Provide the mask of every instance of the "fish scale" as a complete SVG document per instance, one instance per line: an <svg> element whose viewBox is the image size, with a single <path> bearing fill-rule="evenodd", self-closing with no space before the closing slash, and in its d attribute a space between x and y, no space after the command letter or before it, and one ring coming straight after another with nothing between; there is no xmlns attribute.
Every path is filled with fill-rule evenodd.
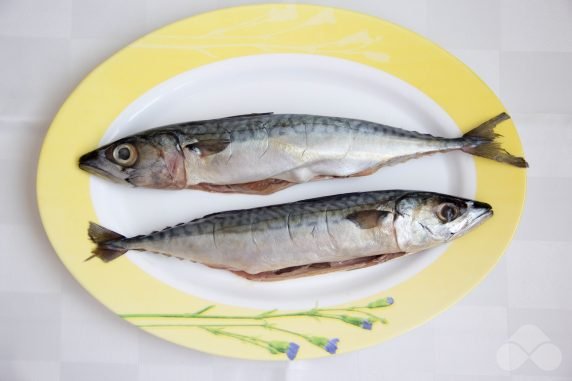
<svg viewBox="0 0 572 381"><path fill-rule="evenodd" d="M228 148L219 154L222 158L217 161L217 157L198 159L191 155L185 155L187 172L187 185L191 186L206 183L217 185L231 183L249 182L272 178L292 183L308 181L319 176L345 176L357 173L389 160L395 156L391 151L395 151L398 156L418 154L419 152L435 151L454 146L458 148L460 143L364 121L342 118L307 115L276 115L272 114L221 120L220 124L193 125L186 130L179 130L180 134L200 140L202 134L210 134L222 133L229 138ZM369 141L377 139L388 140L397 139L424 140L424 148L419 148L419 141L412 144L401 143L399 148L380 150L384 145L382 141L372 145ZM266 161L257 165L257 171L246 178L243 173L245 166L262 158ZM337 160L345 160L348 164L340 165Z"/></svg>

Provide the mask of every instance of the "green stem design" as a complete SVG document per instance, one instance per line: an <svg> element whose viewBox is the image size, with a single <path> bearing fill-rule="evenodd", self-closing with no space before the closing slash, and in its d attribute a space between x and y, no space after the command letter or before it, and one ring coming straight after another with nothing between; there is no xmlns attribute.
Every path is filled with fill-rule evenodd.
<svg viewBox="0 0 572 381"><path fill-rule="evenodd" d="M193 327L198 328L213 327L224 328L247 327L262 327L271 330L278 331L294 335L308 340L309 336L305 334L277 327L266 322L262 324L197 324L147 324L137 325L140 327L166 327L164 328L173 327Z"/></svg>
<svg viewBox="0 0 572 381"><path fill-rule="evenodd" d="M238 334L222 330L223 329L216 329L208 327L199 327L199 328L203 329L213 334L218 335L234 338L243 342L255 345L263 348L268 350L269 345L268 341L249 336Z"/></svg>
<svg viewBox="0 0 572 381"><path fill-rule="evenodd" d="M303 334L298 332L293 331L282 328L277 327L272 325L269 325L265 326L266 329L278 331L294 335L305 339L308 340L308 335Z"/></svg>
<svg viewBox="0 0 572 381"><path fill-rule="evenodd" d="M284 353L291 360L295 358L299 347L297 343L278 340L267 340L251 335L246 335L228 331L227 328L261 328L294 336L299 337L331 354L335 353L337 349L338 338L310 335L279 327L275 324L269 324L268 319L295 317L309 317L335 320L368 330L370 330L376 321L386 325L387 321L368 310L383 308L393 304L393 298L388 297L373 301L364 306L354 306L343 308L313 308L305 311L281 312L275 309L266 311L255 315L211 315L206 313L217 306L210 305L191 313L147 313L125 314L119 315L126 319L155 319L160 318L214 320L249 320L261 323L246 324L227 322L202 324L202 323L191 324L185 323L180 324L156 323L149 323L139 324L140 327L160 328L179 327L192 327L204 330L212 334L231 338L266 349L273 354Z"/></svg>
<svg viewBox="0 0 572 381"><path fill-rule="evenodd" d="M328 309L322 309L322 311L349 311L363 314L373 319L373 321L378 321L382 323L383 324L387 324L387 320L369 312L360 310L362 308L370 308L368 307L350 307L346 309L334 309L336 308Z"/></svg>
<svg viewBox="0 0 572 381"><path fill-rule="evenodd" d="M206 327L265 327L269 324L141 324L137 327L195 327L199 328Z"/></svg>
<svg viewBox="0 0 572 381"><path fill-rule="evenodd" d="M265 315L263 316L255 315L199 315L194 313L170 314L124 314L119 316L126 318L172 318L191 319L195 318L206 319L223 319L238 320L242 319L251 320L261 320L270 318L293 317L313 317L334 319L341 320L340 316L318 313L320 312L305 311L305 312L284 313Z"/></svg>
<svg viewBox="0 0 572 381"><path fill-rule="evenodd" d="M365 309L382 308L387 306L374 307L364 306L359 306L344 308L315 308L311 310L287 313L277 313L277 310L270 310L257 315L208 315L203 313L215 307L209 306L193 313L186 313L172 314L168 313L160 314L153 313L125 314L119 315L125 319L140 318L164 318L187 319L217 319L240 320L261 320L273 318L294 317L309 317L333 319L344 321L342 316L334 314L326 314L322 312L351 312L363 314L376 321L386 324L386 320L372 313L362 310Z"/></svg>
<svg viewBox="0 0 572 381"><path fill-rule="evenodd" d="M222 328L251 327L261 327L266 329L285 333L302 338L312 344L322 347L324 343L320 344L316 343L316 339L328 341L326 338L312 336L298 332L274 326L265 321L263 324L214 324L147 324L139 325L139 327L152 327L156 328L161 327L165 328L174 327L179 327L198 328L206 330L214 334L227 336L239 339L244 342L255 344L268 349L268 341L250 336L237 334L222 330ZM264 341L265 345L261 345Z"/></svg>

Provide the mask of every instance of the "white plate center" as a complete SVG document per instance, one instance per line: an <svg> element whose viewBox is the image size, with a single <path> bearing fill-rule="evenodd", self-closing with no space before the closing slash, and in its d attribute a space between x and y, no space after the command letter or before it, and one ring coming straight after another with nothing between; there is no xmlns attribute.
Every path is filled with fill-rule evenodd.
<svg viewBox="0 0 572 381"><path fill-rule="evenodd" d="M358 118L441 136L456 137L460 135L459 130L447 114L429 97L400 79L365 65L330 57L295 54L272 54L229 59L185 72L151 89L134 102L112 123L102 140L101 144L150 128L172 123L258 112L303 113ZM392 189L405 189L434 191L470 198L475 195L475 170L472 158L464 153L448 153L426 157L383 169L368 177L316 182L296 186L269 196L215 194L190 190L166 191L131 188L91 177L91 196L100 224L127 236L144 234L219 211L262 206L346 192ZM383 291L410 278L435 261L446 247L442 247L365 269L270 283L258 283L246 280L226 271L211 269L202 265L149 253L132 252L127 254L130 260L151 276L186 293L218 303L259 308L300 309L344 303Z"/></svg>

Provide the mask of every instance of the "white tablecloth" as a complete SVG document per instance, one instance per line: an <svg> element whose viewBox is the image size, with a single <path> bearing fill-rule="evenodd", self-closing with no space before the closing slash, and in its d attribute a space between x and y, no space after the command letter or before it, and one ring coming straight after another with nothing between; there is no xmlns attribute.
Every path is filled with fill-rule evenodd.
<svg viewBox="0 0 572 381"><path fill-rule="evenodd" d="M572 380L572 75L572 0L313 0L307 2L349 8L401 24L437 42L468 64L500 97L516 122L530 164L526 210L512 245L493 272L461 302L427 324L389 342L358 352L312 361L278 362L243 361L202 354L152 337L114 315L82 289L61 264L47 240L40 223L35 200L35 175L39 150L50 121L69 93L90 70L130 41L164 24L202 12L256 1L224 0L213 1L199 0L0 0L0 287L0 381L40 380L44 381L137 380L314 380L318 379L379 380ZM501 356L510 347L510 359Z"/></svg>

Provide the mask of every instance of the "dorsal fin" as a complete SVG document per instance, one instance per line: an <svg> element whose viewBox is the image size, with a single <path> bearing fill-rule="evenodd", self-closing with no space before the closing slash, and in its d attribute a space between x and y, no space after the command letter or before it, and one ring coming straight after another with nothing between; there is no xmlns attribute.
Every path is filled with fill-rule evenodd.
<svg viewBox="0 0 572 381"><path fill-rule="evenodd" d="M222 120L231 119L245 117L253 117L270 115L275 114L272 112L265 112L261 113L254 113L237 115L219 118L217 119Z"/></svg>

